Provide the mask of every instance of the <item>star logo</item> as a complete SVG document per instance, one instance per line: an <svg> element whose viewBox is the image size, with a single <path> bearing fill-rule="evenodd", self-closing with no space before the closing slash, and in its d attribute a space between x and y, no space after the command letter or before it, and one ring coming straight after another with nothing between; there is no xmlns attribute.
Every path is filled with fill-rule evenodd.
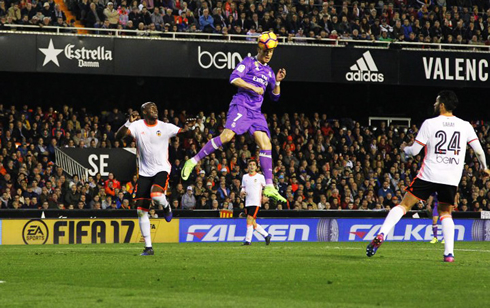
<svg viewBox="0 0 490 308"><path fill-rule="evenodd" d="M59 67L60 66L58 60L57 56L64 50L62 49L56 49L54 46L52 39L51 38L49 44L48 48L39 48L39 49L45 56L44 62L43 63L43 67L50 62L52 62L58 66Z"/></svg>

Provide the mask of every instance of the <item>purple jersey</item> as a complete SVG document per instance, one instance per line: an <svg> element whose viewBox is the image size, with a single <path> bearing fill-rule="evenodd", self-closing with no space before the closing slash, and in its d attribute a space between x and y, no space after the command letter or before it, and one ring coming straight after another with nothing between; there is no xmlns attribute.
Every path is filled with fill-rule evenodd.
<svg viewBox="0 0 490 308"><path fill-rule="evenodd" d="M264 93L269 93L271 100L276 101L278 100L280 95L276 95L272 92L276 84L275 74L271 67L266 64L262 64L254 57L247 57L235 68L230 77L230 83L232 83L235 79L240 78L246 82L258 87L264 88ZM254 91L241 88L239 88L230 105L241 105L255 111L260 111L263 100L263 95L257 95Z"/></svg>

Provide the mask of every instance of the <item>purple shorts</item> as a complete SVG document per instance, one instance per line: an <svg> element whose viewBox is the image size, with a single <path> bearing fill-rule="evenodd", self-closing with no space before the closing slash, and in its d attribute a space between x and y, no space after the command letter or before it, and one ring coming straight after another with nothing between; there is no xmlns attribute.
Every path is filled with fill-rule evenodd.
<svg viewBox="0 0 490 308"><path fill-rule="evenodd" d="M257 131L261 131L265 132L270 139L270 134L266 120L263 114L259 111L251 110L244 106L236 104L231 103L227 116L227 120L226 123L225 128L229 129L236 133L237 135L241 135L248 131L251 136Z"/></svg>

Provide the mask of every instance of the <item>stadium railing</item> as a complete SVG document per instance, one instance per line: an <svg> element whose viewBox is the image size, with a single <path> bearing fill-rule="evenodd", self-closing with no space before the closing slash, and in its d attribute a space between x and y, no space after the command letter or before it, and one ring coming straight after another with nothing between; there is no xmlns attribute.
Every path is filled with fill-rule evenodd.
<svg viewBox="0 0 490 308"><path fill-rule="evenodd" d="M86 218L94 219L97 218L133 218L137 217L137 210L107 209L103 210L75 209L71 210L47 209L0 209L0 219L21 219L32 218L61 219ZM389 213L386 211L375 211L371 210L367 211L359 210L304 210L300 211L294 210L261 210L260 215L263 218L384 218ZM220 211L214 210L186 210L176 209L172 211L174 218L220 218ZM485 219L482 212L452 212L453 218L462 218L466 219L475 218L480 218ZM419 211L414 210L409 212L403 217L416 219L423 218L433 218L426 210ZM238 218L243 211L236 208L233 212L233 218ZM159 217L163 217L164 213L163 210L155 210Z"/></svg>
<svg viewBox="0 0 490 308"><path fill-rule="evenodd" d="M48 34L86 36L105 37L109 36L126 37L130 34L135 34L129 38L137 38L155 40L161 39L184 40L208 40L230 41L244 43L255 43L257 35L218 34L214 33L190 32L167 32L157 31L93 28L83 28L69 27L22 25L13 24L5 26L12 28L9 30L0 30L0 33L25 32L31 32L41 34ZM490 45L456 44L438 43L408 42L369 40L365 40L322 38L296 37L278 37L280 43L285 44L311 45L334 47L344 47L349 46L365 48L364 47L390 49L388 48L409 49L429 49L433 51L439 50L454 51L458 50L476 52L490 52Z"/></svg>
<svg viewBox="0 0 490 308"><path fill-rule="evenodd" d="M60 150L56 146L55 151L55 161L56 165L60 167L71 176L78 175L79 179L85 182L88 180L88 169L83 166L75 160Z"/></svg>
<svg viewBox="0 0 490 308"><path fill-rule="evenodd" d="M395 123L401 122L405 124L396 124L398 126L405 127L410 127L411 125L411 118L401 117L369 117L368 120L369 126L371 126L373 121L384 121L388 124L386 125L389 126L395 122L397 122Z"/></svg>

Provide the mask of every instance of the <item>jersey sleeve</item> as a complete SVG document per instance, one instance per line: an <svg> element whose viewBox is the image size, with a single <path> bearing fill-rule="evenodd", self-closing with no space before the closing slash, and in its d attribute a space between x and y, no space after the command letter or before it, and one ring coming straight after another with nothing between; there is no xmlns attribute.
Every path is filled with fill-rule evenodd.
<svg viewBox="0 0 490 308"><path fill-rule="evenodd" d="M267 87L267 91L271 100L274 101L278 101L280 96L280 94L274 94L273 91L275 89L276 83L276 78L274 72L271 67L270 71L272 76L269 80L268 86Z"/></svg>
<svg viewBox="0 0 490 308"><path fill-rule="evenodd" d="M229 81L231 83L233 83L233 81L239 78L243 78L250 70L251 66L251 62L249 57L246 57L246 58L239 63L239 64L234 70L230 76Z"/></svg>
<svg viewBox="0 0 490 308"><path fill-rule="evenodd" d="M425 146L427 143L430 137L429 125L427 121L424 121L415 139L415 142L419 143L421 146Z"/></svg>
<svg viewBox="0 0 490 308"><path fill-rule="evenodd" d="M131 135L134 138L136 138L137 134L137 129L138 127L137 122L139 121L135 121L131 123L130 124L128 128L128 132L130 136Z"/></svg>
<svg viewBox="0 0 490 308"><path fill-rule="evenodd" d="M260 182L263 188L264 186L265 188L266 184L265 177L262 175L260 179Z"/></svg>
<svg viewBox="0 0 490 308"><path fill-rule="evenodd" d="M470 123L468 122L466 122L467 132L467 138L466 142L469 144L470 144L475 141L478 141L478 138L476 133L474 129Z"/></svg>
<svg viewBox="0 0 490 308"><path fill-rule="evenodd" d="M171 138L177 135L179 132L181 128L173 124L167 123L163 123L165 134L170 138Z"/></svg>

